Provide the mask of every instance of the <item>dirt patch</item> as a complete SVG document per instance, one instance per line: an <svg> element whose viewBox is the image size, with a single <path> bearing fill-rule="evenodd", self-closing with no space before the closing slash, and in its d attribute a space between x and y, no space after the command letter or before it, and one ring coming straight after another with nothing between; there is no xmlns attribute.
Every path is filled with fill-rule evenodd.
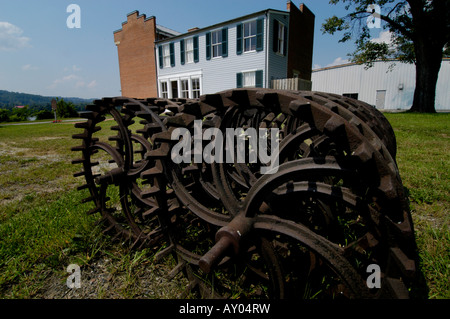
<svg viewBox="0 0 450 319"><path fill-rule="evenodd" d="M90 265L82 267L80 275L81 280L80 284L80 288L68 288L67 281L73 282L69 272L62 271L57 274L53 274L45 281L44 285L38 294L39 298L48 299L120 299L124 298L143 299L162 299L175 298L183 291L183 287L187 284L187 281L179 275L171 280L166 279L167 274L170 270L167 265L161 264L149 264L141 265L131 273L117 271L115 262L107 257L103 257Z"/></svg>

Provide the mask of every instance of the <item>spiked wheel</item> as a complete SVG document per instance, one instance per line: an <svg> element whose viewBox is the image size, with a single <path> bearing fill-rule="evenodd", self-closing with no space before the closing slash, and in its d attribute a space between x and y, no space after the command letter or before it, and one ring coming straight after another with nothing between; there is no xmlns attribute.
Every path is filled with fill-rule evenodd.
<svg viewBox="0 0 450 319"><path fill-rule="evenodd" d="M72 148L73 151L79 151L83 154L81 158L73 161L73 164L82 164L83 168L81 172L74 174L74 176L84 176L86 183L78 189L89 189L90 196L84 202L93 201L94 207L89 213L100 213L102 216L102 221L106 223L105 231L113 231L115 236L130 236L130 232L126 231L127 225L126 221L118 222L117 217L122 209L121 204L121 197L126 191L126 187L120 183L130 166L131 157L132 153L130 141L128 137L126 121L115 108L112 99L104 99L86 107L88 111L80 116L87 118L86 122L77 123L74 127L84 129L83 133L73 135L73 139L82 139L82 145ZM111 116L116 125L110 126L109 129L115 135L107 136L101 131L107 127L106 116Z"/></svg>
<svg viewBox="0 0 450 319"><path fill-rule="evenodd" d="M365 196L364 181L359 178L355 170L338 163L333 157L322 159L308 158L287 163L282 165L278 175L262 177L248 195L245 208L247 217L254 218L254 229L269 230L278 235L272 234L274 244L278 249L289 279L289 291L294 297L312 295L316 297L382 298L391 297L404 297L408 295L407 286L410 276L414 272L413 261L406 258L397 246L388 240L393 237L389 229L379 224L378 215L371 205L371 198ZM377 265L381 268L382 289L369 290L366 281L369 275L367 271L369 265ZM410 269L401 275L401 269ZM399 259L395 254L404 257Z"/></svg>
<svg viewBox="0 0 450 319"><path fill-rule="evenodd" d="M95 206L92 212L101 212L110 229L132 241L134 247L150 246L161 249L156 260L172 254L178 264L168 275L169 279L182 271L190 281L185 297L195 288L203 297L288 298L405 298L418 279L417 256L411 217L396 163L396 141L391 127L383 115L365 103L336 95L319 92L296 92L261 89L237 89L203 96L199 100L133 99L119 98L96 101L85 116L88 122L75 125L86 131L73 137L83 140L83 144L73 150L82 152L82 158L73 162L83 164L83 171L76 175L83 175ZM261 145L247 137L241 145L237 142L242 132L266 132L265 129L277 129L279 135L256 135L266 141L266 154L256 151ZM381 273L381 289L369 290L366 280L368 266L377 265ZM104 141L100 132L107 115L111 115L116 124L110 128L117 134ZM180 143L190 150L187 160L175 162L173 152ZM209 144L209 140L223 137L231 128L233 143ZM106 160L111 165L103 172L96 172L98 157ZM216 161L211 162L205 154L207 149ZM136 130L135 119L140 119L141 127ZM178 129L184 129L183 134L175 136Z"/></svg>

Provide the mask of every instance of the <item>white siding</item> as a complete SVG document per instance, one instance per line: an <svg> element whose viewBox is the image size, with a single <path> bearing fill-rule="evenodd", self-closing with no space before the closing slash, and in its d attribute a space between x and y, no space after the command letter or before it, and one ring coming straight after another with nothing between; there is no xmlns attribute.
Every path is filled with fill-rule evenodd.
<svg viewBox="0 0 450 319"><path fill-rule="evenodd" d="M268 77L269 81L276 79L283 79L287 78L287 52L285 57L274 52L273 49L273 41L274 37L273 30L274 19L276 19L283 24L287 28L289 33L289 15L287 14L272 13L270 16L270 24L267 31L268 35L268 44L267 48L268 56L268 66L269 64L268 73ZM286 38L285 41L289 41ZM267 87L271 87L268 84Z"/></svg>
<svg viewBox="0 0 450 319"><path fill-rule="evenodd" d="M158 80L163 79L171 79L173 80L193 74L197 76L201 73L202 94L210 94L229 89L236 88L236 74L245 71L250 71L263 70L264 84L267 84L266 63L266 59L267 39L266 35L267 29L266 25L267 21L265 15L257 16L230 24L221 26L216 29L206 29L199 33L186 34L182 39L186 39L193 36L199 36L199 63L186 63L181 66L180 53L180 37L172 41L168 40L163 43L175 42L175 67L159 68L158 52L156 52L158 73ZM237 24L244 22L258 19L259 18L264 18L264 23L263 27L264 31L264 50L257 52L245 52L238 56L236 50ZM219 57L215 58L211 57L211 60L206 60L206 32L219 30L223 27L228 27L228 57Z"/></svg>
<svg viewBox="0 0 450 319"><path fill-rule="evenodd" d="M376 105L376 94L377 90L386 90L385 105L384 109L392 110L399 109L409 109L412 104L415 86L415 65L397 62L392 70L388 70L392 62L375 62L373 67L367 70L364 69L364 65L358 65L352 64L316 70L312 74L312 87L313 91L320 91L339 94L352 93L358 93L358 99L366 102L372 105ZM436 93L436 110L450 110L450 60L442 60L441 69L439 75Z"/></svg>

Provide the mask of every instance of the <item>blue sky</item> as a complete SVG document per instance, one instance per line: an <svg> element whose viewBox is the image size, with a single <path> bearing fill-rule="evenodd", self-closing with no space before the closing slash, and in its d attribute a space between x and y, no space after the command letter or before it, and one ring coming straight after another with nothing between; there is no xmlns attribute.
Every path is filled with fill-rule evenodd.
<svg viewBox="0 0 450 319"><path fill-rule="evenodd" d="M126 21L126 15L135 10L148 16L156 16L156 23L180 32L185 32L192 27L203 27L269 8L282 10L286 10L286 0L225 0L220 1L204 0L167 0L163 1L149 0L69 0L1 0L0 5L0 89L49 96L64 96L88 98L95 98L120 95L120 81L117 51L113 38L113 31L121 28L122 22ZM329 5L327 0L294 0L295 6L304 3L316 15L315 30L313 67L325 67L344 60L353 49L353 45L338 43L339 36L322 35L320 28L325 19L335 14L341 16L346 13L342 5ZM81 28L68 28L66 22L70 14L65 11L71 3L79 5L81 12Z"/></svg>

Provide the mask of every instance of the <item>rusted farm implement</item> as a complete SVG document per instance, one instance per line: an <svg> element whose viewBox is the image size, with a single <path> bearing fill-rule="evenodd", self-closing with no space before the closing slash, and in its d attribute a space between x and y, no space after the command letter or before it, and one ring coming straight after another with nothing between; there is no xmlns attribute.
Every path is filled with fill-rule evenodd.
<svg viewBox="0 0 450 319"><path fill-rule="evenodd" d="M72 137L83 142L72 149L82 155L72 163L82 165L82 170L74 176L84 176L86 183L79 189L88 189L93 206L91 213L99 213L107 231L134 247L153 247L157 252L154 259L159 260L171 255L178 263L167 276L171 278L182 272L190 282L185 293L197 292L199 297L293 298L408 298L418 276L416 245L408 204L396 164L396 140L390 124L380 112L365 103L338 95L316 92L277 91L266 89L236 89L203 96L199 100L150 98L143 100L120 97L97 100L80 115L88 120L76 124L82 131ZM214 128L225 134L227 128L278 128L277 141L266 136L268 144L279 142L277 173L260 174L267 163L258 158L257 162L245 163L237 161L235 151L233 160L220 162L194 161L176 163L171 156L174 146L181 140L192 145L192 158L201 153L209 141L204 141L199 145L188 139L196 134L195 121L201 120L203 130ZM380 286L372 288L368 283L370 265L376 265L380 271ZM186 129L192 134L172 140L172 133L178 128ZM245 152L250 153L252 148L247 141ZM231 151L225 142L222 151Z"/></svg>

